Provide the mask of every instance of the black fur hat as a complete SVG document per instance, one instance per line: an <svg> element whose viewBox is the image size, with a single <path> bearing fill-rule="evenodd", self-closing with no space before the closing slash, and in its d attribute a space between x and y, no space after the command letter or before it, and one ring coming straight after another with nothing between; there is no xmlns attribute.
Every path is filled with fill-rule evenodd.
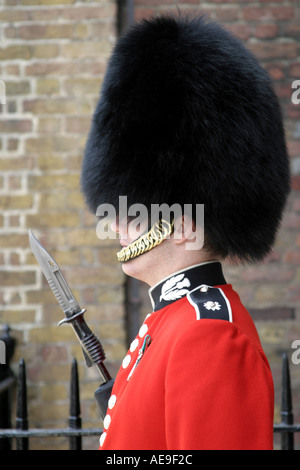
<svg viewBox="0 0 300 470"><path fill-rule="evenodd" d="M143 21L135 25L117 42L109 62L100 97L93 119L82 165L82 190L93 213L101 203L109 203L118 208L119 196L128 196L128 206L135 203L145 204L150 210L150 204L205 204L205 232L212 244L224 254L248 261L260 260L271 249L289 190L289 167L280 108L268 75L242 43L217 24L202 17L192 18L167 16Z"/></svg>

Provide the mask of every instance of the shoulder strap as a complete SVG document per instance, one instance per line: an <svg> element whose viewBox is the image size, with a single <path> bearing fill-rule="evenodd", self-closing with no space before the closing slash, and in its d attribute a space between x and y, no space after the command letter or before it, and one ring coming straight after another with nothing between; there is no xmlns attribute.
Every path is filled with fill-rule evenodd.
<svg viewBox="0 0 300 470"><path fill-rule="evenodd" d="M232 322L232 314L231 307L229 301L223 292L220 288L213 287L205 285L201 285L187 294L187 299L195 309L196 313L197 320L204 319L212 319L223 320L227 321Z"/></svg>

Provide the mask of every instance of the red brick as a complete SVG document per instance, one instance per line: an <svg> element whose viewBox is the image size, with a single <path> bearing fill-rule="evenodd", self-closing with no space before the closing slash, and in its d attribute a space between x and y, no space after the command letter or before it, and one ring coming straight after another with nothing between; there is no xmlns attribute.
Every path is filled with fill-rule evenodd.
<svg viewBox="0 0 300 470"><path fill-rule="evenodd" d="M281 20L290 20L294 18L295 11L293 7L287 6L283 6L277 7L271 6L273 7L245 7L243 10L242 15L245 20L274 20L272 19Z"/></svg>
<svg viewBox="0 0 300 470"><path fill-rule="evenodd" d="M23 81L20 80L16 81L6 81L6 94L11 96L15 95L19 95L23 96L29 94L31 89L30 83L27 81Z"/></svg>
<svg viewBox="0 0 300 470"><path fill-rule="evenodd" d="M246 23L244 24L230 23L225 25L225 28L237 37L243 40L246 40L250 38L252 34L252 26Z"/></svg>
<svg viewBox="0 0 300 470"><path fill-rule="evenodd" d="M39 40L45 39L60 38L68 38L72 37L73 29L73 25L67 24L51 24L47 25L43 24L31 24L27 25L23 25L15 28L15 36L21 39L26 40L38 39ZM6 37L11 37L10 35Z"/></svg>
<svg viewBox="0 0 300 470"><path fill-rule="evenodd" d="M23 155L25 156L11 158L13 157L4 158L6 157L2 156L1 160L0 158L0 172L5 171L20 171L28 169L33 169L35 164L35 160L33 158Z"/></svg>
<svg viewBox="0 0 300 470"><path fill-rule="evenodd" d="M24 285L28 285L35 284L36 282L36 272L34 271L2 271L1 276L1 287L7 287Z"/></svg>
<svg viewBox="0 0 300 470"><path fill-rule="evenodd" d="M15 8L13 9L3 9L0 13L0 21L6 23L4 22L11 23L15 23L24 21L28 21L30 18L30 12L25 10Z"/></svg>
<svg viewBox="0 0 300 470"><path fill-rule="evenodd" d="M298 46L296 43L286 42L264 41L260 41L262 42L249 43L248 46L256 56L260 59L276 59L281 58L286 60L291 59L298 57Z"/></svg>
<svg viewBox="0 0 300 470"><path fill-rule="evenodd" d="M285 268L279 269L270 265L264 265L264 266L246 269L242 274L243 281L250 282L265 282L269 283L278 282L289 281L293 279L294 274L294 270ZM299 218L299 224L300 222L300 216Z"/></svg>
<svg viewBox="0 0 300 470"><path fill-rule="evenodd" d="M285 214L285 215L282 222L284 227L292 229L300 229L300 216L299 214L291 213L287 213L289 214Z"/></svg>
<svg viewBox="0 0 300 470"><path fill-rule="evenodd" d="M153 6L158 5L160 5L162 2L161 0L150 0L152 1L146 0L135 0L135 5L137 6L144 5L148 7L149 5ZM164 5L168 5L173 4L173 0L163 0L163 6Z"/></svg>
<svg viewBox="0 0 300 470"><path fill-rule="evenodd" d="M73 78L65 80L64 83L63 89L68 96L81 96L94 95L98 96L101 84L99 77L87 78L77 79Z"/></svg>
<svg viewBox="0 0 300 470"><path fill-rule="evenodd" d="M288 301L290 302L294 302L297 304L299 304L300 300L300 291L299 286L290 286L288 289Z"/></svg>
<svg viewBox="0 0 300 470"><path fill-rule="evenodd" d="M266 68L271 77L274 81L277 80L282 80L285 76L285 72L281 64L271 63L273 64L268 65L267 63Z"/></svg>
<svg viewBox="0 0 300 470"><path fill-rule="evenodd" d="M66 132L75 133L87 133L90 127L91 123L91 119L90 117L78 116L69 116L67 117L66 118L66 124L65 129L66 127Z"/></svg>
<svg viewBox="0 0 300 470"><path fill-rule="evenodd" d="M20 216L16 215L12 215L8 217L9 223L8 221L9 227L20 227L21 225Z"/></svg>
<svg viewBox="0 0 300 470"><path fill-rule="evenodd" d="M28 60L32 58L30 46L26 45L11 45L7 47L0 48L0 60L14 60L19 59L24 60Z"/></svg>
<svg viewBox="0 0 300 470"><path fill-rule="evenodd" d="M298 266L300 265L300 251L292 250L288 251L287 251L284 256L284 262L291 264L294 264Z"/></svg>
<svg viewBox="0 0 300 470"><path fill-rule="evenodd" d="M26 234L12 233L1 233L0 238L0 243L1 249L6 248L16 248L14 247L23 248L28 248L28 236L26 232Z"/></svg>
<svg viewBox="0 0 300 470"><path fill-rule="evenodd" d="M114 4L105 4L107 5L95 6L80 6L77 8L64 8L60 13L60 18L71 20L96 19L105 19L110 18L116 13L116 9Z"/></svg>
<svg viewBox="0 0 300 470"><path fill-rule="evenodd" d="M25 209L29 209L32 207L33 203L33 199L32 195L27 194L25 195L1 195L0 198L0 205L2 209L7 210L18 210L20 211Z"/></svg>
<svg viewBox="0 0 300 470"><path fill-rule="evenodd" d="M21 264L20 261L20 255L17 253L11 253L9 256L9 264L13 265L11 266L16 266Z"/></svg>
<svg viewBox="0 0 300 470"><path fill-rule="evenodd" d="M300 62L294 62L296 63L291 63L291 65L289 67L289 76L295 78L299 78L300 80Z"/></svg>
<svg viewBox="0 0 300 470"><path fill-rule="evenodd" d="M17 151L18 149L19 144L19 140L17 139L15 139L11 138L13 139L8 139L7 147L8 151Z"/></svg>
<svg viewBox="0 0 300 470"><path fill-rule="evenodd" d="M78 110L78 104L75 99L67 98L61 98L57 97L52 99L46 98L24 100L23 105L24 111L39 115L42 114L75 114Z"/></svg>
<svg viewBox="0 0 300 470"><path fill-rule="evenodd" d="M237 0L210 0L211 1L208 3L212 3L221 4L221 5L226 3L229 4L233 3L236 4L237 2Z"/></svg>
<svg viewBox="0 0 300 470"><path fill-rule="evenodd" d="M239 12L240 12L239 8L235 7L224 7L226 8L218 9L217 9L215 13L216 17L217 20L221 22L224 21L230 21L237 20L239 16Z"/></svg>
<svg viewBox="0 0 300 470"><path fill-rule="evenodd" d="M20 73L20 67L17 65L13 64L11 65L7 65L5 68L6 73L7 75L18 76Z"/></svg>
<svg viewBox="0 0 300 470"><path fill-rule="evenodd" d="M299 19L298 22L290 22L286 25L283 25L283 34L285 37L288 36L294 37L295 39L299 41L300 33L300 28Z"/></svg>
<svg viewBox="0 0 300 470"><path fill-rule="evenodd" d="M291 185L293 190L298 191L300 191L300 175L294 175L292 178ZM299 240L300 242L300 238L299 236Z"/></svg>
<svg viewBox="0 0 300 470"><path fill-rule="evenodd" d="M293 201L293 210L297 212L300 212L300 197L295 197Z"/></svg>
<svg viewBox="0 0 300 470"><path fill-rule="evenodd" d="M300 104L296 105L292 103L290 103L286 105L285 108L286 117L290 119L296 120L300 120Z"/></svg>
<svg viewBox="0 0 300 470"><path fill-rule="evenodd" d="M276 37L277 34L278 36L279 26L276 24L258 24L254 29L254 36L261 39L272 38Z"/></svg>
<svg viewBox="0 0 300 470"><path fill-rule="evenodd" d="M22 133L31 132L32 128L32 122L33 121L24 119L22 120L15 120L11 119L9 120L1 120L0 123L0 132L7 133Z"/></svg>
<svg viewBox="0 0 300 470"><path fill-rule="evenodd" d="M292 92L291 88L291 84L289 83L283 82L281 81L274 84L274 87L277 97L284 99L285 98L289 100L290 100Z"/></svg>
<svg viewBox="0 0 300 470"><path fill-rule="evenodd" d="M300 140L295 140L293 141L288 141L288 152L291 157L296 157L300 156Z"/></svg>
<svg viewBox="0 0 300 470"><path fill-rule="evenodd" d="M94 304L97 302L96 291L95 293L96 289L94 288L87 288L83 290L81 294L82 296L83 302L85 305L90 304Z"/></svg>
<svg viewBox="0 0 300 470"><path fill-rule="evenodd" d="M57 77L57 75L71 75L77 73L78 68L77 64L71 61L71 63L65 60L62 62L46 62L40 61L32 63L25 68L25 74L28 76L35 76L39 75L46 76L53 76Z"/></svg>
<svg viewBox="0 0 300 470"><path fill-rule="evenodd" d="M271 4L278 3L278 4L282 3L282 0L259 0L259 3L264 4L273 3ZM252 1L254 3L256 3L256 0L249 0Z"/></svg>
<svg viewBox="0 0 300 470"><path fill-rule="evenodd" d="M90 75L97 75L99 78L105 71L107 66L106 61L102 60L99 58L94 60L89 62L79 63L78 66L78 73L82 73Z"/></svg>
<svg viewBox="0 0 300 470"><path fill-rule="evenodd" d="M249 312L254 321L278 320L278 321L295 319L295 309L287 307L269 307L271 308L253 309L249 309Z"/></svg>
<svg viewBox="0 0 300 470"><path fill-rule="evenodd" d="M137 6L134 10L134 17L135 21L139 21L143 19L151 17L155 12L155 7L144 7L140 8L137 4Z"/></svg>
<svg viewBox="0 0 300 470"><path fill-rule="evenodd" d="M66 347L57 345L53 344L55 345L47 345L43 347L42 346L41 356L44 362L47 363L53 363L53 364L61 362L67 362L68 360L68 355Z"/></svg>
<svg viewBox="0 0 300 470"><path fill-rule="evenodd" d="M21 176L15 175L9 175L7 179L8 181L8 189L11 190L17 190L21 189L22 185L22 180Z"/></svg>

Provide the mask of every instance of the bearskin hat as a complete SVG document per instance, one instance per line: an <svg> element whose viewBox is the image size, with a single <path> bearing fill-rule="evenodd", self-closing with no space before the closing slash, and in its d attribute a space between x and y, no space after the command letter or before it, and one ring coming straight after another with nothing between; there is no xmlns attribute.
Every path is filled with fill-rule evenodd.
<svg viewBox="0 0 300 470"><path fill-rule="evenodd" d="M82 189L89 207L94 213L100 203L112 204L117 210L120 196L127 196L128 206L139 202L150 209L151 204L204 204L206 237L224 254L246 261L258 260L268 253L273 244L289 190L289 167L280 108L272 87L270 77L244 45L218 24L201 17L195 18L164 16L136 23L118 40L109 61L100 96L94 115L86 146L82 168Z"/></svg>

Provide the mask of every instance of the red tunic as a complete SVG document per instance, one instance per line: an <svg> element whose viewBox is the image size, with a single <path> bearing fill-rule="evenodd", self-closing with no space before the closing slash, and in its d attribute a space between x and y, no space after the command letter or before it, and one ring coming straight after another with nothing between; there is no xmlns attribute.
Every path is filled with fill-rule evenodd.
<svg viewBox="0 0 300 470"><path fill-rule="evenodd" d="M210 300L205 302L205 289L191 285L195 298L187 290L185 283L186 276L176 283L180 287L175 290L170 282L158 301L158 310L147 316L129 350L117 375L104 422L104 431L100 439L100 448L107 450L116 449L139 450L254 449L273 449L273 418L274 396L272 375L253 322L231 285L223 284L212 290ZM138 364L137 358L144 343L144 347ZM165 298L167 304L159 309Z"/></svg>

